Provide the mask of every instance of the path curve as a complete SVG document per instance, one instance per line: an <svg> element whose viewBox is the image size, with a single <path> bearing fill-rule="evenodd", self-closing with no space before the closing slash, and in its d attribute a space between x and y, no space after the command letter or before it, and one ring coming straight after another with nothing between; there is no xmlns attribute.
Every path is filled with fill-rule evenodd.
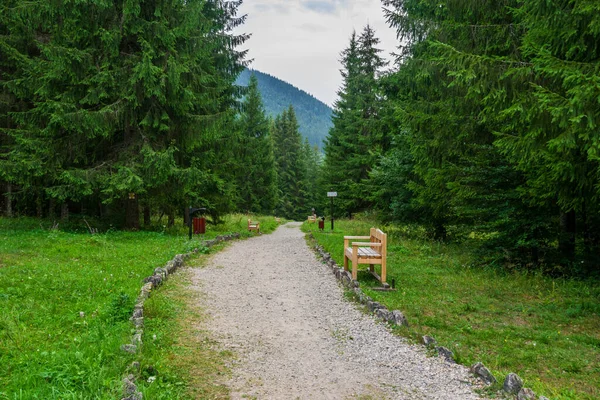
<svg viewBox="0 0 600 400"><path fill-rule="evenodd" d="M221 347L233 351L237 357L232 367L232 378L228 383L232 399L252 398L263 399L427 399L462 400L481 399L473 390L473 381L465 367L447 363L436 357L427 357L423 347L409 344L403 339L391 334L384 324L360 311L355 304L344 299L343 290L327 266L319 262L307 245L299 223L288 223L269 235L264 235L237 242L211 257L205 267L192 269L192 287L202 293L202 306L210 317L203 328L210 330Z"/></svg>

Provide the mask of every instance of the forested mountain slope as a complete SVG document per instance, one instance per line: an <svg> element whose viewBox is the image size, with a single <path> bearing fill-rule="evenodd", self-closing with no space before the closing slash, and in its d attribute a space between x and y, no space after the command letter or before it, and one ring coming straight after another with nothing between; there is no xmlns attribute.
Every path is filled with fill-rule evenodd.
<svg viewBox="0 0 600 400"><path fill-rule="evenodd" d="M300 127L300 131L303 136L307 138L312 145L317 145L321 148L324 139L327 135L332 125L331 120L331 108L311 95L299 89L288 83L270 75L256 70L246 69L240 75L237 81L238 85L247 86L251 74L254 73L258 80L258 85L267 114L272 117L280 114L289 107L290 103L294 107Z"/></svg>

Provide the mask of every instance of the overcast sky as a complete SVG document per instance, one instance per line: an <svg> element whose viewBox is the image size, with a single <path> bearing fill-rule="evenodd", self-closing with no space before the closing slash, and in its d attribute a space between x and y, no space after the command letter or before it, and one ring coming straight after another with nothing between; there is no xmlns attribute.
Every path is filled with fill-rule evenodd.
<svg viewBox="0 0 600 400"><path fill-rule="evenodd" d="M390 59L389 53L396 51L397 43L395 31L388 27L385 21L380 0L245 0L240 9L240 14L249 14L246 22L239 30L253 35L242 47L249 49L248 59L255 59L250 67L280 78L309 93L331 106L337 97L336 93L341 84L339 53L348 46L351 33L355 29L359 35L367 23L375 29L377 37L381 40L380 48L385 51L381 54Z"/></svg>

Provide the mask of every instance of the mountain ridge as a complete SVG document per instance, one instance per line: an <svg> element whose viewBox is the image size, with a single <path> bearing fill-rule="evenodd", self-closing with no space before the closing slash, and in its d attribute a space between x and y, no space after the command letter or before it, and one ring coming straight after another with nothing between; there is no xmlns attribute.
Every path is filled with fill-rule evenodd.
<svg viewBox="0 0 600 400"><path fill-rule="evenodd" d="M281 113L291 105L293 106L298 120L300 133L309 140L310 145L315 145L322 149L325 140L332 125L331 118L333 110L327 105L309 93L283 80L269 74L253 69L245 69L237 79L236 84L243 86L247 86L251 75L253 74L257 77L259 90L261 94L266 114L273 118Z"/></svg>

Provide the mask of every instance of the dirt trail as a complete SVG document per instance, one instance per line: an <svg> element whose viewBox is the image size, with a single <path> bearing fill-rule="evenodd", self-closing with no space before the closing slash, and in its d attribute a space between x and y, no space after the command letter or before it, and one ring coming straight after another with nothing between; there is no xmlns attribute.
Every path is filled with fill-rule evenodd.
<svg viewBox="0 0 600 400"><path fill-rule="evenodd" d="M436 357L427 357L422 347L408 344L401 338L392 335L382 323L358 310L356 305L344 299L343 292L328 267L319 262L307 245L298 223L289 223L272 234L237 242L210 258L207 267L192 269L192 286L203 294L203 307L211 317L204 328L210 330L222 348L232 350L238 356L232 367L231 398L284 399L453 399L459 400L481 399L473 392L472 379L464 367L447 363Z"/></svg>

